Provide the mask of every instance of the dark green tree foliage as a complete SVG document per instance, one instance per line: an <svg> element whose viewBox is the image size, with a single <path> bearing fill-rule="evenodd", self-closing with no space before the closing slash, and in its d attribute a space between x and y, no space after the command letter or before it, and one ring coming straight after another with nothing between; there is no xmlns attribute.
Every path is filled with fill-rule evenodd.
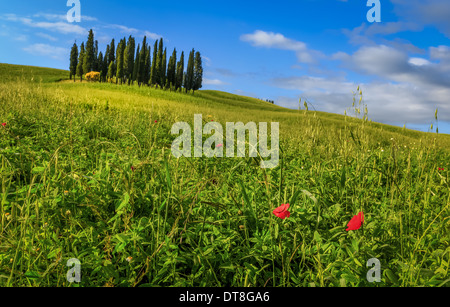
<svg viewBox="0 0 450 307"><path fill-rule="evenodd" d="M130 35L128 39L127 45L125 49L124 56L124 70L126 78L128 82L128 85L130 85L133 77L134 64L135 50L135 39Z"/></svg>
<svg viewBox="0 0 450 307"><path fill-rule="evenodd" d="M203 73L202 61L200 53L192 49L189 55L186 72L185 71L184 52L182 52L179 60L177 63L177 52L175 47L171 56L167 59L167 48L164 48L163 37L154 42L153 57L151 55L151 47L148 45L146 36L144 36L142 44L137 46L134 38L130 35L128 39L124 38L120 40L116 47L114 38L109 45L107 45L105 53L99 51L98 41L94 39L94 34L92 28L89 32L87 43L81 43L79 53L76 43L72 46L70 57L70 77L78 75L81 81L83 80L83 75L91 71L95 71L100 72L100 82L113 81L115 76L115 84L122 84L126 82L130 85L136 81L140 87L143 84L165 89L178 90L183 87L187 91L196 91L202 87Z"/></svg>
<svg viewBox="0 0 450 307"><path fill-rule="evenodd" d="M194 71L193 90L200 90L198 89L202 88L202 80L203 74L202 61L201 57L200 52L197 51L195 55L194 64Z"/></svg>
<svg viewBox="0 0 450 307"><path fill-rule="evenodd" d="M103 66L104 70L103 79L105 83L107 79L107 75L109 64L107 63L109 63L108 59L109 59L110 48L108 44L106 50L106 51L104 55L103 62Z"/></svg>
<svg viewBox="0 0 450 307"><path fill-rule="evenodd" d="M177 62L176 77L176 90L177 90L183 86L184 70L184 52L182 51L180 59L178 63Z"/></svg>
<svg viewBox="0 0 450 307"><path fill-rule="evenodd" d="M138 82L140 87L145 81L146 77L146 71L145 67L146 61L147 47L146 36L144 36L143 42L141 48L139 58L139 70L140 72Z"/></svg>
<svg viewBox="0 0 450 307"><path fill-rule="evenodd" d="M93 70L94 58L94 35L92 29L89 32L88 39L86 43L85 50L85 54L83 68L84 73L87 73Z"/></svg>
<svg viewBox="0 0 450 307"><path fill-rule="evenodd" d="M164 53L163 46L163 39L161 38L159 42L158 51L157 53L156 66L155 70L156 72L155 82L161 87L165 84L162 84L163 76L162 78L163 62L163 51Z"/></svg>
<svg viewBox="0 0 450 307"><path fill-rule="evenodd" d="M77 70L77 74L80 78L81 83L82 81L83 74L84 72L83 67L85 52L84 43L83 41L80 47L80 50L77 67L76 72Z"/></svg>
<svg viewBox="0 0 450 307"><path fill-rule="evenodd" d="M107 77L108 77L110 81L111 83L114 76L115 67L115 63L114 62L110 62L108 69Z"/></svg>
<svg viewBox="0 0 450 307"><path fill-rule="evenodd" d="M170 87L175 86L176 86L176 69L177 53L175 48L170 58L169 59L167 71L167 80Z"/></svg>
<svg viewBox="0 0 450 307"><path fill-rule="evenodd" d="M108 70L111 62L115 62L115 41L116 40L112 39L110 46L108 58L108 64L107 62ZM114 76L115 75L115 71L113 71Z"/></svg>
<svg viewBox="0 0 450 307"><path fill-rule="evenodd" d="M167 60L167 49L165 48L162 58L161 73L161 84L163 87L166 83L166 78Z"/></svg>
<svg viewBox="0 0 450 307"><path fill-rule="evenodd" d="M151 68L151 49L150 45L147 45L146 51L145 67L145 74L144 83L145 85L149 85L150 80Z"/></svg>
<svg viewBox="0 0 450 307"><path fill-rule="evenodd" d="M187 69L184 82L185 83L184 86L187 92L193 89L194 85L194 56L195 52L193 48L189 55L187 67Z"/></svg>
<svg viewBox="0 0 450 307"><path fill-rule="evenodd" d="M105 72L104 64L103 59L103 54L100 50L100 52L97 58L98 71L100 72L100 82L103 82L103 76Z"/></svg>
<svg viewBox="0 0 450 307"><path fill-rule="evenodd" d="M74 83L75 81L75 77L77 72L78 56L78 47L76 43L75 42L71 50L70 59L70 79L72 79L72 75L74 78Z"/></svg>
<svg viewBox="0 0 450 307"><path fill-rule="evenodd" d="M133 81L138 81L140 77L140 46L139 43L136 52L134 67L133 74Z"/></svg>
<svg viewBox="0 0 450 307"><path fill-rule="evenodd" d="M95 40L94 47L94 52L93 69L91 70L98 72L100 71L99 54L98 42L99 41ZM101 60L103 60L102 58Z"/></svg>
<svg viewBox="0 0 450 307"><path fill-rule="evenodd" d="M157 61L158 45L158 41L155 41L155 42L153 50L153 55L151 68L151 72L150 85L155 85L157 82L158 74L156 70L157 66Z"/></svg>
<svg viewBox="0 0 450 307"><path fill-rule="evenodd" d="M126 41L125 38L121 40L120 41L117 47L116 54L116 66L117 64L116 71L116 85L120 80L120 84L124 83L123 82L124 74L124 54Z"/></svg>

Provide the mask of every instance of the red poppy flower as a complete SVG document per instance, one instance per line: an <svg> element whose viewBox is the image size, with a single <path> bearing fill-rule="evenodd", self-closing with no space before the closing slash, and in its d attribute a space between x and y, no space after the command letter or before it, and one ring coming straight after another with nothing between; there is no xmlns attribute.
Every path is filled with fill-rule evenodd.
<svg viewBox="0 0 450 307"><path fill-rule="evenodd" d="M157 120L153 121L156 123L157 123Z"/></svg>
<svg viewBox="0 0 450 307"><path fill-rule="evenodd" d="M363 212L359 212L358 214L353 217L347 225L348 229L347 227L346 231L353 230L358 230L361 226L364 221L364 217Z"/></svg>
<svg viewBox="0 0 450 307"><path fill-rule="evenodd" d="M438 167L439 171L444 171L444 168L439 168Z"/></svg>
<svg viewBox="0 0 450 307"><path fill-rule="evenodd" d="M273 210L273 214L282 219L284 219L288 217L290 217L290 212L286 210L291 206L288 204L282 204L281 206Z"/></svg>
<svg viewBox="0 0 450 307"><path fill-rule="evenodd" d="M4 127L6 127L7 124L5 123L0 124Z"/></svg>

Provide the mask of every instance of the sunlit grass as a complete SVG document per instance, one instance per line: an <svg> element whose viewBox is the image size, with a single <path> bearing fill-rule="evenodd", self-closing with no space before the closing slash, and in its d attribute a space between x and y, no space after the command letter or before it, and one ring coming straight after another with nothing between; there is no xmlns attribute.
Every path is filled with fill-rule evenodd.
<svg viewBox="0 0 450 307"><path fill-rule="evenodd" d="M378 286L449 286L449 208L450 200L448 179L449 139L447 135L428 134L337 115L303 110L288 110L257 100L214 91L201 91L191 95L142 87L72 82L28 82L32 75L19 76L0 83L0 122L8 124L0 130L1 185L0 285L19 286L77 286L66 281L67 259L77 258L81 261L82 275L80 286ZM263 169L253 158L174 158L169 150L174 137L170 133L171 126L178 121L192 122L195 113L224 124L229 121L256 122L280 122L281 161L276 169ZM379 258L383 275L381 283L368 283L366 262L371 258ZM364 212L365 222L360 230L345 232L348 222L359 210ZM289 203L291 215L283 221L271 212L283 203ZM0 70L12 74L10 67L0 66Z"/></svg>

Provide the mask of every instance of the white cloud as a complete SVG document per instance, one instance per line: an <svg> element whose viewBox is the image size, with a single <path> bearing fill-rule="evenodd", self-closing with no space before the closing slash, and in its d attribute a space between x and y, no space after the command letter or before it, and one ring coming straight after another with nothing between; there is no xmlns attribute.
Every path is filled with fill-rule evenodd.
<svg viewBox="0 0 450 307"><path fill-rule="evenodd" d="M218 79L211 79L203 78L203 84L206 85L226 85L230 83L227 83Z"/></svg>
<svg viewBox="0 0 450 307"><path fill-rule="evenodd" d="M3 14L0 18L4 20L10 21L19 22L27 26L36 28L45 29L54 32L58 32L64 34L68 34L72 33L79 34L86 34L87 30L79 25L61 21L54 22L40 21L34 21L33 19L29 18L20 17L15 14Z"/></svg>
<svg viewBox="0 0 450 307"><path fill-rule="evenodd" d="M38 36L46 39L52 41L57 41L57 38L54 37L45 33L39 32L35 34L37 35L35 36Z"/></svg>
<svg viewBox="0 0 450 307"><path fill-rule="evenodd" d="M247 42L251 43L253 46L258 47L274 48L277 49L294 51L296 54L299 62L306 63L315 63L318 58L324 56L321 52L313 50L308 49L306 43L287 38L283 35L279 33L268 32L257 30L251 34L245 34L240 37L241 40Z"/></svg>
<svg viewBox="0 0 450 307"><path fill-rule="evenodd" d="M27 47L23 48L23 50L33 55L36 55L49 57L58 60L63 60L68 57L69 53L69 50L65 48L52 46L47 44L34 44Z"/></svg>
<svg viewBox="0 0 450 307"><path fill-rule="evenodd" d="M154 40L156 40L162 38L162 35L161 35L154 33L153 33L149 31L144 31L143 34L144 35Z"/></svg>
<svg viewBox="0 0 450 307"><path fill-rule="evenodd" d="M450 88L438 88L431 86L424 86L420 87L407 83L396 84L388 82L376 83L360 84L363 91L364 102L368 105L369 118L377 122L397 125L405 123L412 124L421 124L433 121L435 108L439 108L440 120L445 121L450 121L450 106L447 102L450 94ZM299 91L298 95L312 103L316 110L341 114L352 106L353 92L357 89L358 84L344 80L330 79L304 76L302 77L280 78L271 80L274 86L290 90ZM278 105L290 108L298 108L298 97L294 98L281 97L276 99ZM347 110L347 114L352 114Z"/></svg>

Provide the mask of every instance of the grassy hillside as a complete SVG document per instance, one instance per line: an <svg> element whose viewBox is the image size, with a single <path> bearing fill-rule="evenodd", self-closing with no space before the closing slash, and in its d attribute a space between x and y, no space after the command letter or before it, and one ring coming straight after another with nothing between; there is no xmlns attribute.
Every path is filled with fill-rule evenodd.
<svg viewBox="0 0 450 307"><path fill-rule="evenodd" d="M67 72L42 68L0 64L0 124L0 148L1 172L0 285L27 286L394 286L449 286L450 230L448 168L450 141L449 135L428 134L333 114L285 109L256 99L215 91L198 91L194 95L170 92L143 87L67 81ZM174 158L170 149L175 136L169 133L173 124L180 121L193 122L194 114L202 114L205 122L280 122L280 164L275 169L261 169L258 158ZM75 257L81 261L81 283L68 283L66 261ZM381 264L381 283L372 283L367 280L367 260L377 257ZM364 211L364 222L359 230L346 231L347 222L360 211ZM290 217L282 220L271 212L286 202L290 204Z"/></svg>

